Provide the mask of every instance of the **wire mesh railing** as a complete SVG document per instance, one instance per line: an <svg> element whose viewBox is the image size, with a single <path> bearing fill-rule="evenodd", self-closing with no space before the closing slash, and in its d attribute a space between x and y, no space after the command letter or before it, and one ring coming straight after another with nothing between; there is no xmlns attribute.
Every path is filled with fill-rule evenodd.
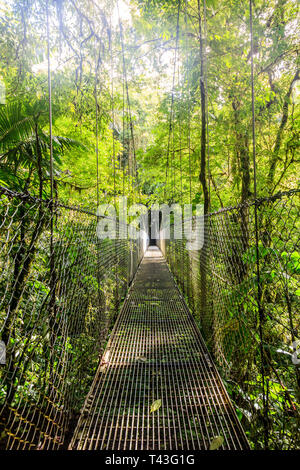
<svg viewBox="0 0 300 470"><path fill-rule="evenodd" d="M117 311L143 255L143 244L141 240L112 239L98 239L96 232L98 218L95 213L41 200L25 194L14 193L4 188L0 188L0 328L1 340L6 349L6 361L0 365L1 386L0 391L1 406L0 410L1 448L16 449L58 449L67 445L69 427L81 407L91 384Z"/></svg>
<svg viewBox="0 0 300 470"><path fill-rule="evenodd" d="M269 198L259 199L254 202L227 209L205 216L203 248L198 251L186 250L186 239L160 240L160 246L181 289L185 295L199 325L207 345L217 364L237 409L238 414L254 448L291 449L298 448L300 443L299 421L299 410L300 360L297 356L299 345L300 254L299 239L299 190L292 190ZM256 243L254 217L256 209L258 220L258 247Z"/></svg>
<svg viewBox="0 0 300 470"><path fill-rule="evenodd" d="M249 446L230 400L190 313L159 250L152 246L148 250L139 268L116 322L105 351L103 364L99 368L84 405L70 445L71 450L146 450L150 451L207 450L217 435L222 441L222 450L248 450ZM155 412L151 411L153 405L159 400L160 406Z"/></svg>

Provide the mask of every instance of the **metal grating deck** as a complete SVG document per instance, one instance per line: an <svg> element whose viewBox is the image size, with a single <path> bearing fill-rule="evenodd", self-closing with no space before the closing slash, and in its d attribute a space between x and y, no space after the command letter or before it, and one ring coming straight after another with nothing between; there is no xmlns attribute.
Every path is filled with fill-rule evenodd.
<svg viewBox="0 0 300 470"><path fill-rule="evenodd" d="M248 449L248 444L233 407L190 313L158 248L150 246L143 260L115 325L100 366L88 395L70 445L71 449L140 450L187 450L208 449L212 439L221 434L224 438L223 449ZM160 398L162 406L156 411L150 412L151 404Z"/></svg>

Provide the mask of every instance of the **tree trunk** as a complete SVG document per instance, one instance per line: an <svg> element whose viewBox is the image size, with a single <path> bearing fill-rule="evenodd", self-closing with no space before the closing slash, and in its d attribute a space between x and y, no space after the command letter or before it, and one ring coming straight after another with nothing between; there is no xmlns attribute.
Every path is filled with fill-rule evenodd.
<svg viewBox="0 0 300 470"><path fill-rule="evenodd" d="M198 0L199 37L200 45L200 87L201 109L201 156L199 180L202 186L204 205L204 216L208 214L209 204L209 198L206 175L206 95L204 75L205 72L204 67L204 53L203 48L202 23L200 5L200 0ZM208 234L206 225L206 221L204 218L203 237L203 244L200 255L200 277L201 299L200 307L201 323L205 316L207 300L207 267L208 255L207 251L208 245Z"/></svg>
<svg viewBox="0 0 300 470"><path fill-rule="evenodd" d="M284 98L283 109L281 121L277 134L274 149L271 157L270 162L269 170L267 180L267 186L271 195L273 191L274 179L276 168L279 158L279 152L281 147L283 132L286 126L288 118L288 110L290 99L293 89L295 82L299 80L300 77L298 69Z"/></svg>

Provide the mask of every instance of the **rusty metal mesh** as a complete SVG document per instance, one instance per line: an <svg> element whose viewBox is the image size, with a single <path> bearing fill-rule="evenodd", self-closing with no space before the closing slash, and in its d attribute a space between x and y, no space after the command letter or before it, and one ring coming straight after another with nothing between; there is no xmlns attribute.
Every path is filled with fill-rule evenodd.
<svg viewBox="0 0 300 470"><path fill-rule="evenodd" d="M298 448L300 444L299 422L299 398L300 370L298 348L300 319L299 310L300 288L299 282L300 264L299 229L299 190L294 190L274 197L258 200L254 203L224 210L205 216L204 245L200 251L190 251L186 249L186 240L161 240L160 245L172 271L193 312L208 347L227 385L228 390L238 409L238 414L254 447L259 448L287 449ZM256 252L254 215L255 205L258 217L258 250ZM258 298L258 283L262 292ZM259 267L259 278L257 274L257 263ZM261 309L261 317L259 313L259 304Z"/></svg>
<svg viewBox="0 0 300 470"><path fill-rule="evenodd" d="M157 247L150 247L142 261L113 331L84 406L70 446L71 449L86 450L171 450L208 449L214 438L221 435L224 440L222 449L248 449L248 444L233 407L190 313L176 285L164 259ZM160 401L160 407L153 411L152 405Z"/></svg>
<svg viewBox="0 0 300 470"><path fill-rule="evenodd" d="M97 217L94 213L75 208L70 208L57 204L52 210L50 203L0 188L0 326L1 338L6 346L6 364L0 365L0 400L1 447L11 449L56 449L65 445L70 420L74 420L82 405L94 376L109 331L112 325L120 303L143 255L140 241L100 239L96 236ZM53 221L53 249L50 254L51 225Z"/></svg>
<svg viewBox="0 0 300 470"><path fill-rule="evenodd" d="M0 299L1 337L7 347L7 362L1 366L1 446L12 449L61 448L69 442L67 431L84 401L84 407L72 443L73 448L190 449L207 448L212 437L217 434L224 436L224 448L247 448L247 443L230 402L178 290L162 260L145 260L125 303L110 342L111 358L98 366L107 335L125 292L135 273L143 252L140 243L126 240L99 240L96 236L97 216L90 212L58 205L53 209L48 202L13 193L3 188L1 192ZM161 241L160 245L192 310L212 355L224 379L241 421L254 447L295 448L299 445L299 407L298 403L299 369L295 342L299 336L299 191L257 201L259 240L257 260L253 224L254 204L224 210L206 217L204 247L198 252L186 250L186 240ZM156 413L149 413L149 405L156 399L162 399L161 409ZM48 248L53 233L53 252ZM258 299L258 284L262 289ZM257 263L261 273L257 277ZM259 303L263 316L259 316Z"/></svg>

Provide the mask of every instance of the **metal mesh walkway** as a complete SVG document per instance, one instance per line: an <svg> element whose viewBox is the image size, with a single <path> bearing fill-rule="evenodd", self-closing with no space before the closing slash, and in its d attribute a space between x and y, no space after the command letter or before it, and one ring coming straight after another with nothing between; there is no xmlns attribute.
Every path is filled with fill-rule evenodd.
<svg viewBox="0 0 300 470"><path fill-rule="evenodd" d="M213 437L224 436L223 449L248 449L248 444L233 407L190 313L158 248L150 247L141 264L114 328L101 363L84 406L70 445L72 449L153 450L173 450L208 449ZM155 401L158 405L162 405L155 411L151 411L151 406Z"/></svg>

